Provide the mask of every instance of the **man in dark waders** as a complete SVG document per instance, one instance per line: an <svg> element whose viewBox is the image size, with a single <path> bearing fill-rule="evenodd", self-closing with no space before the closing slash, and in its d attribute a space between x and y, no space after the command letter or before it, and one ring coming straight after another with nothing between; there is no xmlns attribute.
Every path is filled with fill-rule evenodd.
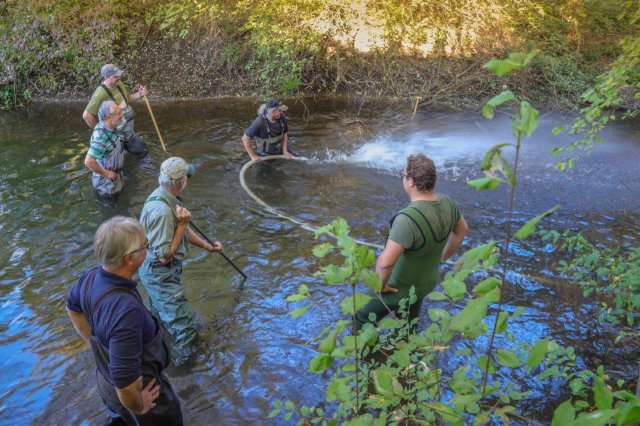
<svg viewBox="0 0 640 426"><path fill-rule="evenodd" d="M111 424L146 425L183 425L183 419L179 400L163 372L170 362L169 351L161 323L145 308L132 277L145 259L147 241L143 228L137 220L121 216L117 216L101 224L94 237L94 251L102 265L86 272L68 295L66 309L75 329L85 341L90 343L97 366L97 389L105 404Z"/></svg>
<svg viewBox="0 0 640 426"><path fill-rule="evenodd" d="M261 156L276 155L284 155L290 158L293 154L288 150L288 132L287 117L282 113L289 108L276 99L270 99L266 103L261 105L258 110L258 115L251 124L242 137L242 141L245 149L253 161L261 161ZM250 140L255 137L257 148L255 151Z"/></svg>
<svg viewBox="0 0 640 426"><path fill-rule="evenodd" d="M112 64L106 64L101 69L102 82L95 90L82 116L84 120L91 129L95 128L97 124L97 116L100 105L106 100L111 100L119 105L123 115L123 121L118 125L117 132L123 144L124 149L138 157L138 161L139 167L146 171L155 172L152 165L151 159L148 154L148 147L145 141L136 134L134 128L134 122L135 114L130 104L138 100L147 95L147 88L141 85L135 93L129 93L124 85L120 80L125 72Z"/></svg>
<svg viewBox="0 0 640 426"><path fill-rule="evenodd" d="M223 246L217 241L211 245L192 230L189 226L191 215L189 211L183 207L179 196L187 186L187 179L195 173L195 168L180 157L171 157L162 163L158 180L159 186L146 200L139 219L146 230L149 251L139 272L139 277L149 296L151 308L156 311L172 337L171 353L174 364L179 365L184 363L193 352L197 333L197 324L189 305L181 282L182 264L188 254L190 243L210 252L223 252Z"/></svg>
<svg viewBox="0 0 640 426"><path fill-rule="evenodd" d="M413 320L419 315L423 299L435 287L439 279L439 266L455 253L460 246L468 230L467 225L456 203L447 196L435 192L436 168L432 160L422 154L408 156L407 164L401 175L404 189L410 199L411 204L397 213L391 221L389 235L383 251L378 258L376 264L376 272L382 282L382 298L391 311L398 312L401 300L409 298L411 286L415 287L416 302L409 306L408 321ZM359 327L368 322L377 322L390 312L379 299L375 298L355 314Z"/></svg>

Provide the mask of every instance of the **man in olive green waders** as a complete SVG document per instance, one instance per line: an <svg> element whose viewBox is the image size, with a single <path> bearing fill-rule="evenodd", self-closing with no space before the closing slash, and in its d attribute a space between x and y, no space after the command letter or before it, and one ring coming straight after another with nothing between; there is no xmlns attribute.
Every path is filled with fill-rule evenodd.
<svg viewBox="0 0 640 426"><path fill-rule="evenodd" d="M411 201L410 205L397 213L391 221L389 235L385 247L376 262L376 271L383 284L381 295L388 308L377 298L372 300L355 314L359 326L367 322L378 321L388 314L390 309L395 312L399 310L401 300L409 298L411 286L415 287L416 302L409 306L409 322L419 315L423 298L433 290L439 279L439 266L455 253L460 246L468 230L467 224L455 202L446 196L435 192L436 169L432 160L422 154L408 156L407 165L401 174L403 186Z"/></svg>
<svg viewBox="0 0 640 426"><path fill-rule="evenodd" d="M187 255L191 243L210 252L222 252L222 245L217 241L212 245L203 239L189 227L191 213L182 206L178 195L183 192L187 184L187 178L195 173L194 167L178 157L171 157L162 163L158 180L160 185L147 199L142 210L140 220L146 231L148 242L148 249L146 257L139 271L139 277L149 296L151 306L166 327L172 338L172 359L176 365L182 364L194 350L193 345L197 337L197 328L195 319L187 301L181 281L182 263Z"/></svg>
<svg viewBox="0 0 640 426"><path fill-rule="evenodd" d="M122 142L124 149L137 156L139 167L144 170L151 172L155 172L148 151L147 143L135 133L134 126L134 122L135 114L130 104L138 100L147 95L147 88L141 85L135 93L129 93L124 85L121 81L124 71L112 64L106 64L101 69L102 82L95 90L82 115L83 119L90 128L95 128L98 122L97 120L98 110L101 104L107 100L111 100L119 105L123 115L122 119L117 128L117 133Z"/></svg>

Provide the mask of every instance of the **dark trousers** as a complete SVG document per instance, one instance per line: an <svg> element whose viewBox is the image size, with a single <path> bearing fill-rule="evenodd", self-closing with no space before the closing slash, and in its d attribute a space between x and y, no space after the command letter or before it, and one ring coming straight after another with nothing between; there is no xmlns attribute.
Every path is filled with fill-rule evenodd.
<svg viewBox="0 0 640 426"><path fill-rule="evenodd" d="M364 324L371 322L369 319L369 314L374 313L376 317L374 324L378 322L388 314L390 308L398 317L398 313L400 306L392 304L385 306L378 298L374 298L365 306L356 312L357 329L361 329ZM413 319L417 318L421 311L423 299L421 299L416 301L416 303L409 305L409 311L408 320L410 323Z"/></svg>
<svg viewBox="0 0 640 426"><path fill-rule="evenodd" d="M134 154L138 159L138 167L144 170L150 172L155 173L158 171L154 169L151 158L149 155L149 149L147 143L140 137L135 133L134 133L130 139L124 143L124 148L130 153Z"/></svg>

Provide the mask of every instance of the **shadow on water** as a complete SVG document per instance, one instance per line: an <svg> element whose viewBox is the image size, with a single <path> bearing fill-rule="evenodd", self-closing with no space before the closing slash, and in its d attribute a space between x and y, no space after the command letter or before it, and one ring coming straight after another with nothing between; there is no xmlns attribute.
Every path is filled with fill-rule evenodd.
<svg viewBox="0 0 640 426"><path fill-rule="evenodd" d="M237 175L247 159L239 139L258 106L241 99L214 101L172 102L153 107L169 151L194 163L199 170L183 195L197 225L211 237L222 241L228 254L250 278L240 287L241 278L220 256L206 255L194 248L184 270L185 291L202 325L198 359L192 371L175 374L170 378L182 400L187 423L202 424L217 420L232 424L264 423L273 400L286 397L300 404L312 404L323 399L323 378L307 372L307 362L314 352L313 338L330 320L340 316L338 302L345 296L336 288L323 289L318 307L297 321L286 314L292 309L284 299L303 283L317 288L312 234L264 211L241 190ZM83 161L89 133L80 118L84 104L51 105L42 104L25 111L0 114L0 138L4 160L0 165L0 293L0 418L1 422L55 424L100 423L105 418L102 405L95 391L93 362L63 312L66 294L84 270L94 265L91 246L93 232L102 221L116 214L138 215L146 196L156 187L156 177L139 171L130 157L125 164L125 192L114 207L103 206L95 197ZM309 163L277 162L266 170L248 169L247 184L269 204L300 220L321 226L339 216L349 220L355 237L382 245L390 217L407 203L398 175L408 154L421 151L434 158L439 169L438 190L457 199L471 228L463 249L504 237L506 189L480 194L467 187L466 180L479 176L478 165L488 146L512 139L507 118L485 121L476 113L424 112L410 120L410 111L400 111L383 104L364 104L331 99L322 103L292 104L288 112L294 149L313 160ZM564 208L546 223L550 228L580 230L608 245L638 246L640 210L638 165L640 123L617 124L605 133L606 144L568 173L557 172L548 151L560 141L549 130L564 119L546 116L536 134L525 143L515 215L519 223L559 203ZM636 350L610 346L612 331L597 322L596 307L553 271L558 258L552 247L534 238L515 245L515 264L505 302L506 309L528 308L511 328L517 339L530 342L546 336L576 347L579 364L590 367L604 363L624 379L634 379ZM524 411L545 422L561 394L530 382L534 395ZM157 166L164 157L148 116L138 104L137 130L149 143ZM481 339L471 349L483 350Z"/></svg>

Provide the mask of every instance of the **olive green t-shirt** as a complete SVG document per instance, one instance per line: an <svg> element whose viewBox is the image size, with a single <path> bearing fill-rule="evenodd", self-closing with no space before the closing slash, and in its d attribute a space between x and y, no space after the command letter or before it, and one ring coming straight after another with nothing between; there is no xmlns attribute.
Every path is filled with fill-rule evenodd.
<svg viewBox="0 0 640 426"><path fill-rule="evenodd" d="M112 100L106 91L102 86L98 86L94 92L88 104L85 109L88 112L97 117L99 108L102 103L107 100ZM116 102L121 108L125 108L128 103L129 94L126 88L122 82L118 82L116 87L110 90ZM125 95L126 99L123 98L118 87L120 87Z"/></svg>
<svg viewBox="0 0 640 426"><path fill-rule="evenodd" d="M412 203L407 207L413 207L419 210L426 218L431 228L432 234L426 236L429 241L435 241L439 242L447 238L453 227L460 218L460 212L457 204L448 197L444 195L438 194L438 200L434 201L430 201L420 200ZM422 247L425 242L419 227L414 221L404 214L400 214L395 217L389 233L389 239L399 244L406 250L416 250Z"/></svg>

